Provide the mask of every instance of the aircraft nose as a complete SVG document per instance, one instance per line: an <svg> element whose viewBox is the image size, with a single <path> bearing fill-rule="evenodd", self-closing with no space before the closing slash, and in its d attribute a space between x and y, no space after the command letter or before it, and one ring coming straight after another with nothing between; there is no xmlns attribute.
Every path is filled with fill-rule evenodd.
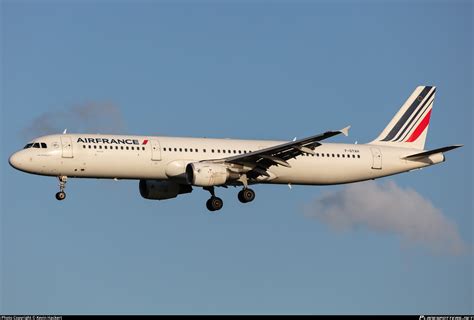
<svg viewBox="0 0 474 320"><path fill-rule="evenodd" d="M9 163L13 168L18 169L21 167L21 162L19 152L15 152L15 153L11 155L9 159Z"/></svg>

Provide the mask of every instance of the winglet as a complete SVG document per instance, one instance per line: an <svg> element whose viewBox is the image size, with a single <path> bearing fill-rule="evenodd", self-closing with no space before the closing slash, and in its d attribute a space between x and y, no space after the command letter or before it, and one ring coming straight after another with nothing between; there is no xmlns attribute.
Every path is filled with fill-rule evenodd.
<svg viewBox="0 0 474 320"><path fill-rule="evenodd" d="M351 127L350 125L346 127L340 130L338 130L346 136L348 136L349 132L349 130Z"/></svg>

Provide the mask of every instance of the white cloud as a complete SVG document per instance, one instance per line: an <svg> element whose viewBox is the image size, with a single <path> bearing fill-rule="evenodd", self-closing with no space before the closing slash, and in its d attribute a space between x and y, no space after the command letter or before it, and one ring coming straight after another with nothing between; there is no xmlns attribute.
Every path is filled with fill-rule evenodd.
<svg viewBox="0 0 474 320"><path fill-rule="evenodd" d="M20 132L23 139L31 139L43 135L60 133L67 128L70 133L78 132L101 133L122 133L125 128L123 117L119 108L111 103L89 103L68 108L65 108L61 110L45 112L33 119L29 125Z"/></svg>
<svg viewBox="0 0 474 320"><path fill-rule="evenodd" d="M348 230L358 227L365 227L380 232L394 233L400 236L402 241L407 244L419 244L427 247L434 252L441 253L461 254L465 249L465 245L459 234L455 224L446 217L440 209L435 208L431 202L412 189L404 189L390 181L384 184L377 184L372 181L367 182L351 184L341 190L325 193L305 208L305 214L309 217L315 218L338 230Z"/></svg>

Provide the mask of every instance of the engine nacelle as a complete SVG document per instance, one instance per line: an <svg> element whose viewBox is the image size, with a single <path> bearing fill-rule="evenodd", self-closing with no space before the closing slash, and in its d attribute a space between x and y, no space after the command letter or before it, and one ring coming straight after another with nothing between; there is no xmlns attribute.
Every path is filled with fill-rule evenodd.
<svg viewBox="0 0 474 320"><path fill-rule="evenodd" d="M142 197L147 199L156 200L162 200L169 199L177 197L177 195L192 192L192 187L189 185L179 184L175 182L168 181L152 180L140 180L139 185L139 190Z"/></svg>
<svg viewBox="0 0 474 320"><path fill-rule="evenodd" d="M238 178L238 174L231 173L226 166L218 164L208 163L189 163L186 168L186 177L188 184L204 187L223 185L230 178Z"/></svg>

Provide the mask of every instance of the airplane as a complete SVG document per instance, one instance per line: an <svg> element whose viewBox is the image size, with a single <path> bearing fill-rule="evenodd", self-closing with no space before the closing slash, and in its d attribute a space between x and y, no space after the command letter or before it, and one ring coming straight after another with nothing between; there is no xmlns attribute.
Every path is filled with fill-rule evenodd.
<svg viewBox="0 0 474 320"><path fill-rule="evenodd" d="M202 188L212 194L205 206L212 212L223 208L223 200L215 195L215 187L242 187L237 196L240 202L248 203L254 200L255 192L248 186L256 184L315 185L329 185L350 183L379 178L406 172L444 162L444 153L463 145L453 145L430 150L424 150L436 90L435 86L418 86L409 97L378 137L366 144L327 143L322 141L340 134L348 135L349 126L339 130L326 132L301 139L289 141L247 140L152 136L135 136L92 134L70 134L66 133L39 137L31 141L21 150L14 153L9 159L10 166L27 173L58 177L60 190L56 194L56 200L65 200L65 186L68 178L139 179L139 192L143 198L154 200L172 199L179 195L192 192L193 187Z"/></svg>

